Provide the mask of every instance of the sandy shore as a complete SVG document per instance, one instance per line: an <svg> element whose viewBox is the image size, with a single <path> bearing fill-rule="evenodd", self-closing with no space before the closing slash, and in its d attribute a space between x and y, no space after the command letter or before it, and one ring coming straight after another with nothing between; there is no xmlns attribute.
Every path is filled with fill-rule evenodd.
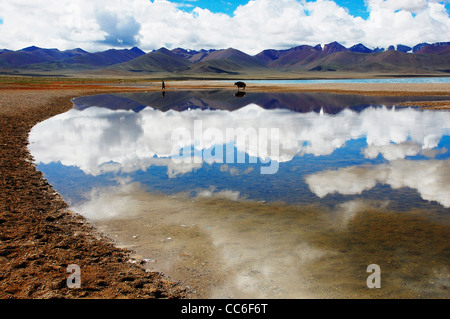
<svg viewBox="0 0 450 319"><path fill-rule="evenodd" d="M190 294L185 287L160 273L145 271L144 267L129 261L130 252L116 247L110 239L104 237L82 217L69 211L67 205L37 170L27 149L29 131L37 123L72 108L71 98L79 96L119 91L147 91L160 89L159 83L139 83L132 86L113 83L88 85L68 82L58 83L31 83L6 82L0 84L0 175L0 298L185 298ZM333 85L306 85L248 86L247 91L287 92L298 91L314 91L350 94L406 95L448 95L450 84L413 85L407 84ZM167 90L217 88L236 89L223 83L196 81L166 82ZM82 289L69 289L66 284L68 264L79 264L82 274ZM450 103L439 101L440 108L448 108ZM427 107L438 106L428 102Z"/></svg>

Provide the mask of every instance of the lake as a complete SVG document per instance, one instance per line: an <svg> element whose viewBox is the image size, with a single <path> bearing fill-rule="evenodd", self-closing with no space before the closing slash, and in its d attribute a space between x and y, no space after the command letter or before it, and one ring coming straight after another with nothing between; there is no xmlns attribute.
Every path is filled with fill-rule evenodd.
<svg viewBox="0 0 450 319"><path fill-rule="evenodd" d="M438 100L446 97L393 97L346 95L322 93L248 93L240 96L230 90L181 91L108 94L74 99L74 109L37 124L31 131L29 148L38 168L75 211L83 215L122 247L132 248L135 260L142 261L148 269L160 271L191 286L195 298L299 298L448 297L450 249L449 238L450 189L450 112L399 106L403 101ZM380 267L382 288L369 288L367 267L374 264Z"/></svg>
<svg viewBox="0 0 450 319"><path fill-rule="evenodd" d="M383 78L361 79L333 79L299 80L250 80L246 82L253 83L260 83L283 84L315 84L338 83L450 83L450 77L410 77L408 78Z"/></svg>

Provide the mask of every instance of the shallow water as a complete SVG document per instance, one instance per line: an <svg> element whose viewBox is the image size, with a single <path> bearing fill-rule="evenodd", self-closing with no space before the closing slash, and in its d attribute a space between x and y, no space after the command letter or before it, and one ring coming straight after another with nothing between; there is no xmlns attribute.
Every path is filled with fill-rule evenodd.
<svg viewBox="0 0 450 319"><path fill-rule="evenodd" d="M336 83L450 83L450 77L412 77L408 78L395 78L363 79L334 79L312 80L252 80L246 82L253 83L258 83L281 84L313 84Z"/></svg>
<svg viewBox="0 0 450 319"><path fill-rule="evenodd" d="M139 258L147 260L146 267L163 272L190 285L195 291L194 297L270 298L350 297L448 297L450 249L449 243L450 181L450 112L395 107L399 98L344 96L329 94L249 94L239 100L228 91L169 92L162 98L161 93L105 95L76 99L74 109L36 125L31 132L29 148L39 168L74 210L84 215L122 245L131 247ZM382 289L368 289L366 267L371 264L380 264L383 283Z"/></svg>

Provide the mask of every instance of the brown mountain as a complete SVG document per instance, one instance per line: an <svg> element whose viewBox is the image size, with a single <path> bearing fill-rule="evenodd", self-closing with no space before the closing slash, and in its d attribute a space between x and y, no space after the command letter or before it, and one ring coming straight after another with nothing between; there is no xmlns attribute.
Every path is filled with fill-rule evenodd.
<svg viewBox="0 0 450 319"><path fill-rule="evenodd" d="M259 69L264 68L264 64L257 59L241 51L231 48L223 50L214 50L190 51L179 48L171 51L164 48L158 50L128 62L115 65L108 68L110 70L118 70L136 72L157 72L166 71L184 75L188 74L192 75L199 74L238 74L243 70Z"/></svg>
<svg viewBox="0 0 450 319"><path fill-rule="evenodd" d="M393 50L381 52L366 54L347 51L342 51L322 57L304 66L307 70L314 71L328 70L352 72L385 72L390 73L394 72L405 73L418 73L440 71L450 69L450 54L420 54L419 52L415 54L411 54Z"/></svg>
<svg viewBox="0 0 450 319"><path fill-rule="evenodd" d="M302 45L286 50L277 51L275 50L266 50L256 55L256 56L260 61L265 62L268 67L275 68L297 67L311 62L316 59L322 54L322 50L318 46L314 47L306 45Z"/></svg>
<svg viewBox="0 0 450 319"><path fill-rule="evenodd" d="M415 53L420 54L450 54L450 42L442 42L438 43L430 44L424 46L419 50Z"/></svg>
<svg viewBox="0 0 450 319"><path fill-rule="evenodd" d="M48 70L87 69L100 68L134 59L145 53L137 48L117 50L113 49L101 52L89 53L81 49L77 49L62 51L55 49L44 49L33 46L17 51L11 51L0 53L0 65L2 60L8 68L24 68L34 70Z"/></svg>
<svg viewBox="0 0 450 319"><path fill-rule="evenodd" d="M67 59L87 54L87 52L80 49L76 49L63 51L59 51L58 49L45 49L33 46L16 51L7 50L3 50L0 53L0 60L5 65L12 67L20 67L32 64L44 63Z"/></svg>
<svg viewBox="0 0 450 319"><path fill-rule="evenodd" d="M0 50L0 67L4 73L13 72L43 71L67 70L78 71L95 70L96 74L136 74L136 72L149 75L153 73L171 75L178 77L223 77L227 75L235 77L253 78L282 77L302 77L306 74L313 76L333 76L333 72L360 74L368 73L381 74L418 75L422 74L445 75L450 73L450 42L441 42L432 44L422 43L411 48L402 45L392 46L391 50L377 49L372 50L361 44L354 45L348 49L336 41L322 46L302 45L282 50L265 50L253 56L232 48L220 50L188 50L181 48L170 50L163 48L146 54L138 48L127 50L108 50L103 52L89 53L79 49L63 51L30 47L18 51Z"/></svg>
<svg viewBox="0 0 450 319"><path fill-rule="evenodd" d="M252 73L258 70L266 69L263 63L262 63L257 59L238 50L232 49L228 49L212 52L206 55L199 61L191 65L189 69L184 72L187 74L208 74L212 75L223 74L238 75L244 72Z"/></svg>
<svg viewBox="0 0 450 319"><path fill-rule="evenodd" d="M160 49L146 54L127 62L122 63L114 65L107 68L110 70L126 71L137 72L159 72L163 71L170 72L187 68L191 64L189 60L179 56L165 48L160 48Z"/></svg>
<svg viewBox="0 0 450 319"><path fill-rule="evenodd" d="M335 42L330 43L325 45L322 52L323 52L324 55L328 55L339 52L347 51L349 50L339 43L335 41Z"/></svg>

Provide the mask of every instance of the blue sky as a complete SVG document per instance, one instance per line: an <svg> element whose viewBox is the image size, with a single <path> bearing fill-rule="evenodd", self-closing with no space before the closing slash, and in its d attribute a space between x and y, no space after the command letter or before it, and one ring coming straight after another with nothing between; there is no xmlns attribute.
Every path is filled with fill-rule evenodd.
<svg viewBox="0 0 450 319"><path fill-rule="evenodd" d="M349 13L354 16L359 16L365 19L367 18L369 14L364 0L335 0L336 3L341 6L348 9Z"/></svg>
<svg viewBox="0 0 450 319"><path fill-rule="evenodd" d="M183 7L183 10L188 11L195 7L199 7L205 9L207 9L215 13L225 13L231 16L234 11L239 5L244 5L250 1L248 0L234 0L236 1L220 0L211 1L205 0L179 0L177 1L172 1L182 4L186 5L186 7Z"/></svg>

